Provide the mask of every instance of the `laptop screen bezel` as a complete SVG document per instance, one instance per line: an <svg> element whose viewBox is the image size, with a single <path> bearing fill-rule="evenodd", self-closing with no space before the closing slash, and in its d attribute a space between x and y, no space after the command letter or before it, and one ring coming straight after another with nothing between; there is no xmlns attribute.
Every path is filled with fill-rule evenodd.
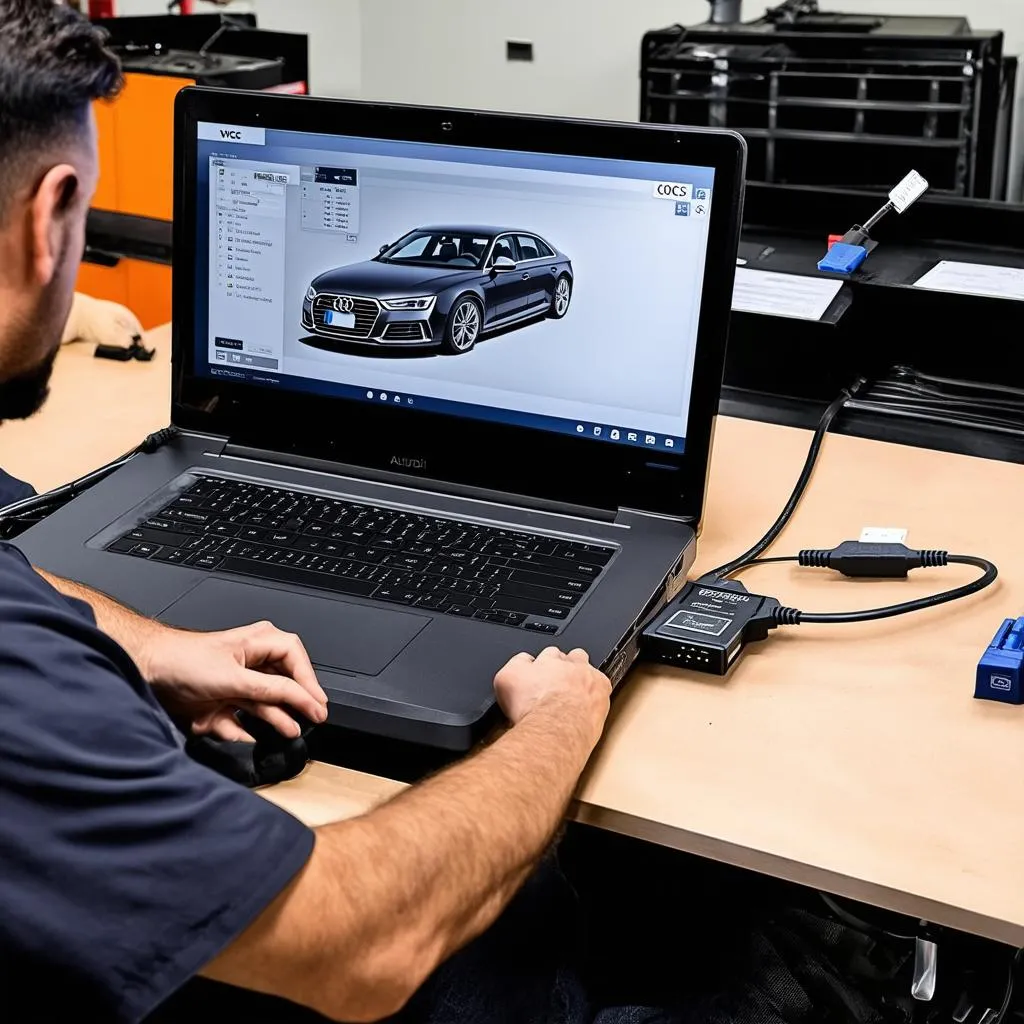
<svg viewBox="0 0 1024 1024"><path fill-rule="evenodd" d="M699 521L704 502L709 453L723 370L741 216L746 148L741 137L731 132L575 120L187 87L176 100L172 358L172 422L182 429L226 437L236 444L474 488L526 496L538 501L611 510L623 507ZM527 428L294 392L196 374L194 261L198 239L197 194L197 125L200 121L305 132L711 167L716 174L684 453L676 455Z"/></svg>

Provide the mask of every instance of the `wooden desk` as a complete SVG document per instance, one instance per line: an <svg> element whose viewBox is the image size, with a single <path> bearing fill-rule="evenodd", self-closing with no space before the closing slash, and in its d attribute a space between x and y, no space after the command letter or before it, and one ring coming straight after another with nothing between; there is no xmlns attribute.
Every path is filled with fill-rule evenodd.
<svg viewBox="0 0 1024 1024"><path fill-rule="evenodd" d="M1024 468L834 435L827 440L818 474L777 552L788 553L856 537L864 524L908 527L911 545L987 555L1003 572L996 588L962 603L888 622L781 630L747 656L727 680L664 669L638 669L623 683L605 739L583 782L572 814L579 820L1024 946L1024 888L1018 879L1024 856L1024 710L972 699L974 666L1002 618L1024 612L1024 562L1017 530L1024 498ZM166 337L158 335L159 359L150 365L95 362L87 351L69 350L60 357L51 405L33 421L0 428L0 464L45 487L87 469L128 447L167 419ZM777 514L799 469L809 436L802 431L724 418L719 425L708 510L697 568L708 568L746 547ZM970 570L957 567L917 575L907 582L853 582L815 571L766 566L746 575L747 584L810 611L864 607L943 589L968 578ZM314 825L360 812L401 789L399 783L315 764L302 776L265 794Z"/></svg>

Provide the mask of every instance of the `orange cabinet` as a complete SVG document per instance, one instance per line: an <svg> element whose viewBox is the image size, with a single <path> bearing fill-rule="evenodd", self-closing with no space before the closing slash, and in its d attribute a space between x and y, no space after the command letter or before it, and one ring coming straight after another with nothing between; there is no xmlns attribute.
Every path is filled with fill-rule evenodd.
<svg viewBox="0 0 1024 1024"><path fill-rule="evenodd" d="M166 220L172 219L173 199L173 114L175 97L181 89L195 83L190 79L127 72L123 91L112 101L98 101L94 106L100 140L100 180L93 206L99 209Z"/></svg>
<svg viewBox="0 0 1024 1024"><path fill-rule="evenodd" d="M82 263L76 286L77 290L94 297L114 301L126 306L138 317L145 330L169 322L171 318L171 266L135 259L121 258L112 266L86 262Z"/></svg>

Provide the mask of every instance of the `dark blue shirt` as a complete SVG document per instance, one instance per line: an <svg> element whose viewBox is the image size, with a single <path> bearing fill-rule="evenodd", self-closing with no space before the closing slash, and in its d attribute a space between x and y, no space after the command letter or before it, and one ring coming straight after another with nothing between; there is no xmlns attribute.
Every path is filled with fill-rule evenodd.
<svg viewBox="0 0 1024 1024"><path fill-rule="evenodd" d="M0 984L4 1006L25 1008L25 1020L135 1022L146 1016L239 935L292 879L311 854L314 835L302 823L258 796L198 765L185 755L179 735L126 653L96 627L90 608L53 591L14 547L0 542Z"/></svg>
<svg viewBox="0 0 1024 1024"><path fill-rule="evenodd" d="M0 470L0 509L14 502L33 495L35 491L30 485L19 480Z"/></svg>

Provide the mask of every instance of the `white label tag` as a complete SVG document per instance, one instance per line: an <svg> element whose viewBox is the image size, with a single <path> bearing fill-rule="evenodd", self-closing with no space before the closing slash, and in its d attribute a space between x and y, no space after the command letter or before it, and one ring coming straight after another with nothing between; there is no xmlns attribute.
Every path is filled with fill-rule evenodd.
<svg viewBox="0 0 1024 1024"><path fill-rule="evenodd" d="M899 544L904 543L907 537L908 530L898 528L864 527L861 532L859 539L861 543L886 543Z"/></svg>
<svg viewBox="0 0 1024 1024"><path fill-rule="evenodd" d="M889 193L889 199L896 211L901 214L920 198L929 188L929 182L914 169Z"/></svg>

